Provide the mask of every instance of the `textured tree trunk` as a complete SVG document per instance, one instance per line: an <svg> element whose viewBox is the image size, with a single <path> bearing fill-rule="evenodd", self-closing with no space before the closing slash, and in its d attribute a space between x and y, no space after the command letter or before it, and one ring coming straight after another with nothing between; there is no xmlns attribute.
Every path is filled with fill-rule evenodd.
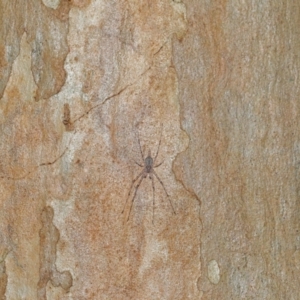
<svg viewBox="0 0 300 300"><path fill-rule="evenodd" d="M210 299L298 299L300 254L300 105L299 100L300 2L294 0L278 1L211 1L181 0L100 1L0 0L0 154L0 299Z"/></svg>

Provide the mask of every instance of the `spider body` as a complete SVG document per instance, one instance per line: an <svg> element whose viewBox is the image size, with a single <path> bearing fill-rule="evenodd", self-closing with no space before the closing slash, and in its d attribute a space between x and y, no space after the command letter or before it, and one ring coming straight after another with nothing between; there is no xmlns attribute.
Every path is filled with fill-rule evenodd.
<svg viewBox="0 0 300 300"><path fill-rule="evenodd" d="M152 158L150 150L149 149L148 155L145 159L144 157L140 142L139 135L138 136L138 140L141 157L143 161L143 165L135 161L135 163L139 166L143 168L142 170L135 179L133 179L131 186L128 193L128 196L123 208L122 213L124 213L125 208L135 183L137 182L137 183L134 189L134 194L131 201L130 209L127 220L128 221L129 219L133 204L139 187L144 178L146 178L148 175L152 182L153 198L153 214L152 223L154 218L155 196L155 191L154 178L155 176L163 188L168 199L173 213L176 214L169 195L167 192L165 187L162 181L157 174L154 169L155 168L159 167L163 162L159 163L155 165L155 162L158 155L161 142L161 135L160 138L158 148L156 154L154 158ZM162 136L162 131L161 134Z"/></svg>
<svg viewBox="0 0 300 300"><path fill-rule="evenodd" d="M145 158L144 163L145 167L145 171L149 174L153 171L153 158L151 156L150 150L149 153L147 157ZM145 175L147 175L146 173Z"/></svg>

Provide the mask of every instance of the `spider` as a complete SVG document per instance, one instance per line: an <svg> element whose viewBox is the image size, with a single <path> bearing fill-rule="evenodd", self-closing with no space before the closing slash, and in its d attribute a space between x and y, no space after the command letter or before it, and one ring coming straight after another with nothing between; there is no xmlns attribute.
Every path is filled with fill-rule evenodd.
<svg viewBox="0 0 300 300"><path fill-rule="evenodd" d="M154 169L162 165L163 161L161 163L155 164L156 159L158 155L161 142L162 134L162 130L156 154L154 158L151 155L151 150L148 151L148 155L145 159L141 146L139 137L139 133L137 133L137 136L141 157L143 161L143 165L135 161L134 162L139 166L143 168L136 178L134 178L130 187L126 201L123 208L122 213L123 214L127 203L132 191L133 186L137 181L137 184L134 189L134 194L132 198L129 212L127 220L128 222L130 215L136 195L139 187L144 178L147 178L148 175L152 182L153 198L153 213L152 224L154 219L155 197L155 193L154 176L155 176L163 188L172 209L172 213L176 215L172 202L168 193L162 181L159 177Z"/></svg>

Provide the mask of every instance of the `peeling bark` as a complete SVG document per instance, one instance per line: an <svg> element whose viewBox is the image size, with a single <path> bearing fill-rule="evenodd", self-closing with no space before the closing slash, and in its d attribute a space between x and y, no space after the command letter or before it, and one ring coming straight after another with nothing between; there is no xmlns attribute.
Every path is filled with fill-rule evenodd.
<svg viewBox="0 0 300 300"><path fill-rule="evenodd" d="M57 228L53 225L53 218L54 212L51 207L47 206L43 211L41 215L42 223L42 228L39 233L40 237L40 278L38 284L37 299L46 300L47 296L46 290L49 280L54 287L58 287L60 286L67 292L69 291L72 285L73 280L70 272L68 271L59 272L56 267L56 252L57 244L59 240L59 232Z"/></svg>

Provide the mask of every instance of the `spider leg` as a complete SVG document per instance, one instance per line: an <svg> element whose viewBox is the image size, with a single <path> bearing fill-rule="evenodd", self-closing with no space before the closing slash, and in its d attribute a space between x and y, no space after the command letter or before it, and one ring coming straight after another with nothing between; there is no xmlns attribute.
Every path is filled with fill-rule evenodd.
<svg viewBox="0 0 300 300"><path fill-rule="evenodd" d="M141 167L145 167L144 166L134 160L134 163Z"/></svg>
<svg viewBox="0 0 300 300"><path fill-rule="evenodd" d="M153 163L155 163L155 161L158 155L160 147L162 135L162 127L161 130L160 138L157 150L156 154L154 158ZM160 126L163 127L163 126L164 125Z"/></svg>
<svg viewBox="0 0 300 300"><path fill-rule="evenodd" d="M132 188L134 184L139 178L139 177L143 175L144 171L143 169L135 179L133 179L133 180L129 190L127 198L123 208L122 213L123 214L128 200L130 196L132 189Z"/></svg>
<svg viewBox="0 0 300 300"><path fill-rule="evenodd" d="M164 161L161 161L163 162L156 164L158 165L154 165L153 169L154 168L158 167L163 164Z"/></svg>
<svg viewBox="0 0 300 300"><path fill-rule="evenodd" d="M149 175L152 182L153 196L153 213L152 224L154 224L154 216L155 202L155 189L154 180L153 176Z"/></svg>
<svg viewBox="0 0 300 300"><path fill-rule="evenodd" d="M176 214L176 213L173 206L172 202L169 195L166 190L164 185L162 181L154 170L152 171L153 173L156 177L162 186L166 194L170 204L172 208L174 214Z"/></svg>
<svg viewBox="0 0 300 300"><path fill-rule="evenodd" d="M129 220L130 214L133 206L134 200L136 196L137 191L142 181L142 180L146 177L142 176L141 177L137 185L136 185L134 194L132 200L129 213L128 216L127 221ZM141 175L143 175L142 173Z"/></svg>
<svg viewBox="0 0 300 300"><path fill-rule="evenodd" d="M144 160L144 156L140 142L139 133L137 130L137 137L140 151L143 162L144 162L145 158Z"/></svg>

